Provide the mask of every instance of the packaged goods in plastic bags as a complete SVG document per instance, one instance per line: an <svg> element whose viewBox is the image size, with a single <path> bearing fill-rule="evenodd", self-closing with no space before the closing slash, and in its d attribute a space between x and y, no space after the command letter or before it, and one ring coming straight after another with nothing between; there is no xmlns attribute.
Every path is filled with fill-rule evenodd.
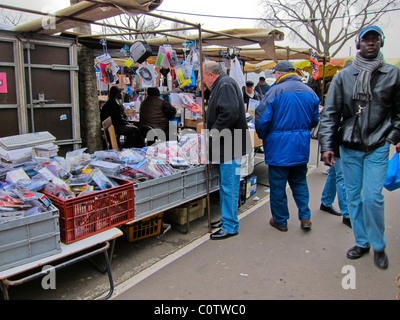
<svg viewBox="0 0 400 320"><path fill-rule="evenodd" d="M384 186L387 190L392 191L396 190L396 189L400 188L400 154L396 152L389 161L387 173L384 184Z"/></svg>
<svg viewBox="0 0 400 320"><path fill-rule="evenodd" d="M180 87L183 87L191 85L192 83L191 79L192 77L193 66L191 64L184 61L182 64L175 68L175 70L179 84Z"/></svg>
<svg viewBox="0 0 400 320"><path fill-rule="evenodd" d="M158 73L154 68L152 65L142 64L144 65L140 65L140 66L137 71L136 71L140 78L141 82L141 87L153 87L156 79L158 75Z"/></svg>
<svg viewBox="0 0 400 320"><path fill-rule="evenodd" d="M167 53L168 49L171 48L169 45L163 45L159 47L158 53L156 61L156 65L165 68L169 68L170 65L168 60Z"/></svg>
<svg viewBox="0 0 400 320"><path fill-rule="evenodd" d="M200 68L200 52L198 48L194 47L192 47L190 52L186 60L186 61L190 62L193 66L194 71L195 70L199 70Z"/></svg>

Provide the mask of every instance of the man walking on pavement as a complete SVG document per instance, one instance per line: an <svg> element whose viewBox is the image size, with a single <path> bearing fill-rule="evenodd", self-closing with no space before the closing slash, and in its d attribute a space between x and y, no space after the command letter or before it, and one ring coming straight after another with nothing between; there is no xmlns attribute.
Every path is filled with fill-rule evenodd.
<svg viewBox="0 0 400 320"><path fill-rule="evenodd" d="M228 76L223 70L220 64L214 61L208 61L203 66L203 80L207 87L211 90L206 113L206 122L210 137L209 159L211 162L219 164L220 206L221 214L221 220L211 225L215 228L221 228L210 235L211 240L225 239L238 234L239 230L238 210L240 179L240 163L241 157L252 150L246 119L242 92L235 80Z"/></svg>
<svg viewBox="0 0 400 320"><path fill-rule="evenodd" d="M347 256L350 260L359 258L369 251L371 246L374 250L374 261L378 268L384 269L388 268L388 258L385 252L386 242L384 231L384 199L382 191L388 165L389 149L390 144L396 145L400 140L400 71L398 67L386 64L380 49L384 45L385 37L383 32L378 26L367 26L362 29L358 35L356 41L357 54L353 64L336 75L331 83L320 122L319 137L323 162L328 166L333 166L335 162L335 150L339 145L345 184L348 200L348 207L356 245L347 251Z"/></svg>
<svg viewBox="0 0 400 320"><path fill-rule="evenodd" d="M311 132L309 131L319 123L319 99L310 87L302 83L295 71L293 64L288 61L280 61L275 68L276 82L270 88L256 110L255 125L258 136L262 139L265 157L265 162L268 166L270 190L270 204L272 216L270 220L271 225L281 231L287 231L287 221L290 217L287 202L286 185L288 181L298 209L298 216L301 228L307 230L311 228L311 212L309 208L309 193L307 181L307 164L309 160Z"/></svg>
<svg viewBox="0 0 400 320"><path fill-rule="evenodd" d="M347 196L344 182L342 165L339 154L339 149L335 150L335 165L330 167L324 188L322 193L321 200L320 210L327 212L331 214L339 216L343 216L342 221L345 225L351 228L351 222L348 210L347 200ZM340 211L333 206L333 203L337 193L338 202ZM352 64L352 60L348 60L343 67L344 69Z"/></svg>

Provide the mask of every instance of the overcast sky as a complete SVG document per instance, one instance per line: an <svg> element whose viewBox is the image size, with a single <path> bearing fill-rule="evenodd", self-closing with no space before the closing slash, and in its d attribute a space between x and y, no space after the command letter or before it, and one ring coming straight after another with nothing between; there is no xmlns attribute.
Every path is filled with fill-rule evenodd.
<svg viewBox="0 0 400 320"><path fill-rule="evenodd" d="M240 5L234 5L232 0L203 0L199 1L181 0L164 0L159 9L180 12L190 12L209 15L244 17L252 18L261 16L261 8L258 4L260 0L246 0ZM189 15L185 16L167 13L161 13L168 16L195 23L201 23L204 28L217 31L234 28L252 28L256 26L252 20L238 19L211 18ZM382 26L386 37L385 45L382 51L386 58L400 58L400 43L398 35L400 28L400 11L395 11L388 14L388 18ZM47 6L56 10L69 6L70 0L0 0L0 3L20 7L44 11ZM354 39L347 43L337 57L344 57L350 54L354 55L356 51L354 45ZM306 47L299 42L295 42L287 37L284 41L277 42L277 45L297 47Z"/></svg>

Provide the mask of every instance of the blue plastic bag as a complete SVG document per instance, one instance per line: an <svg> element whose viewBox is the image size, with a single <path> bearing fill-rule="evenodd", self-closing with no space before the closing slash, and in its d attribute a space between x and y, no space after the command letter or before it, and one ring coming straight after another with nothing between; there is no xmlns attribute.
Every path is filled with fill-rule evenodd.
<svg viewBox="0 0 400 320"><path fill-rule="evenodd" d="M400 154L396 152L389 161L387 173L384 184L384 186L387 190L392 191L396 190L396 189L400 188Z"/></svg>

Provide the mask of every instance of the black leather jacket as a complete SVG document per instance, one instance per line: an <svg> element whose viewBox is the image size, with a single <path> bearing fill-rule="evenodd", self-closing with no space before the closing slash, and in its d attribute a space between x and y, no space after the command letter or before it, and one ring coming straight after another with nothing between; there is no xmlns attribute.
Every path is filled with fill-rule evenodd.
<svg viewBox="0 0 400 320"><path fill-rule="evenodd" d="M371 89L373 98L363 111L360 118L361 130L362 146L358 147L346 146L350 148L365 151L373 150L383 145L387 139L393 144L397 144L400 140L400 68L389 64L386 64L373 73L371 81ZM340 71L333 79L328 92L324 108L320 118L319 139L321 147L321 153L325 151L337 151L341 141L337 141L337 133L341 122L355 115L361 102L352 99L353 90L359 71L352 65Z"/></svg>

